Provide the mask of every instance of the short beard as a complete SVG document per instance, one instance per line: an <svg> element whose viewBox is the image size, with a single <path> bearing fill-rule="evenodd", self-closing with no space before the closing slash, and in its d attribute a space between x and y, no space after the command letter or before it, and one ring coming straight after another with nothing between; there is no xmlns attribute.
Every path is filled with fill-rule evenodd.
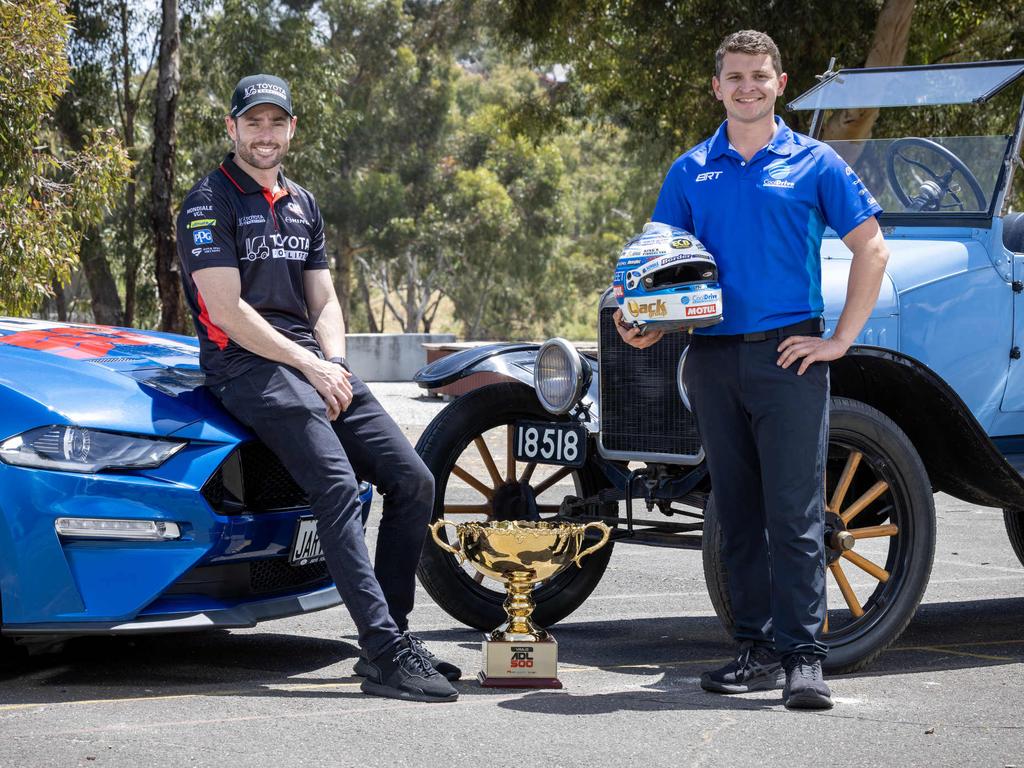
<svg viewBox="0 0 1024 768"><path fill-rule="evenodd" d="M275 167L281 164L287 152L287 147L282 148L279 152L272 156L268 157L261 157L250 151L247 147L243 147L238 141L235 144L235 154L252 167L263 170L267 170Z"/></svg>

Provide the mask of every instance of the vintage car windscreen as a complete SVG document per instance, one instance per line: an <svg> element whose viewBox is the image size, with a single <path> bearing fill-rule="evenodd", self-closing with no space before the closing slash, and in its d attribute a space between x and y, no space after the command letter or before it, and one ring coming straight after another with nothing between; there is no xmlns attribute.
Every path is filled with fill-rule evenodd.
<svg viewBox="0 0 1024 768"><path fill-rule="evenodd" d="M1014 60L965 65L961 64L913 67L842 70L833 77L812 88L787 105L788 110L826 110L877 107L903 107L980 102L987 100L1024 74L1024 61Z"/></svg>
<svg viewBox="0 0 1024 768"><path fill-rule="evenodd" d="M912 137L828 142L853 168L870 194L874 197L886 213L918 212L947 214L984 212L988 210L998 182L1002 162L1011 136L958 136L954 137Z"/></svg>

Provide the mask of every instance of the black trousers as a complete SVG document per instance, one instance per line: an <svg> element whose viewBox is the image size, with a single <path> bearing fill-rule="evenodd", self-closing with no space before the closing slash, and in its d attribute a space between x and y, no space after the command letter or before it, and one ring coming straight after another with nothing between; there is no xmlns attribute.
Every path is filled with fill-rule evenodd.
<svg viewBox="0 0 1024 768"><path fill-rule="evenodd" d="M415 575L433 504L433 477L404 435L359 378L352 376L353 399L348 409L333 422L328 421L324 402L309 381L296 369L268 361L212 390L231 414L249 427L271 449L308 495L330 574L357 627L360 647L372 658L392 648L406 629L414 601ZM374 484L383 495L383 512L377 539L375 566L371 564L362 525L357 476Z"/></svg>
<svg viewBox="0 0 1024 768"><path fill-rule="evenodd" d="M723 536L723 554L735 624L735 639L774 647L780 656L800 652L824 657L828 650L820 639L826 611L824 531L824 475L828 430L829 375L827 363L813 363L803 375L798 377L799 360L785 370L777 366L779 338L746 343L741 337L693 336L683 374L706 455Z"/></svg>

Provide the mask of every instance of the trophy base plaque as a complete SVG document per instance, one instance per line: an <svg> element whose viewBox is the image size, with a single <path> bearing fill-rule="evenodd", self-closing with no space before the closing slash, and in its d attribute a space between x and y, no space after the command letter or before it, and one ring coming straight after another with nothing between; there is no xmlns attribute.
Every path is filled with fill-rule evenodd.
<svg viewBox="0 0 1024 768"><path fill-rule="evenodd" d="M513 641L493 640L484 634L483 647L483 669L477 677L482 687L509 688L538 688L559 689L563 687L557 676L557 642L550 636L544 640Z"/></svg>

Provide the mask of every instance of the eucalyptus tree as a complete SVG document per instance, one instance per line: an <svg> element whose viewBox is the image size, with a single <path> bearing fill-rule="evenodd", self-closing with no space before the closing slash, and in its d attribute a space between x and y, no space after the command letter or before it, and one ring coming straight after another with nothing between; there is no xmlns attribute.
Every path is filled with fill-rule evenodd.
<svg viewBox="0 0 1024 768"><path fill-rule="evenodd" d="M102 218L128 174L128 159L113 134L94 129L83 135L80 151L63 149L53 129L53 112L68 83L70 67L66 51L71 20L58 0L0 1L0 123L5 127L0 133L0 311L24 314L35 309L43 298L53 294L52 285L66 283L75 264L83 232Z"/></svg>

